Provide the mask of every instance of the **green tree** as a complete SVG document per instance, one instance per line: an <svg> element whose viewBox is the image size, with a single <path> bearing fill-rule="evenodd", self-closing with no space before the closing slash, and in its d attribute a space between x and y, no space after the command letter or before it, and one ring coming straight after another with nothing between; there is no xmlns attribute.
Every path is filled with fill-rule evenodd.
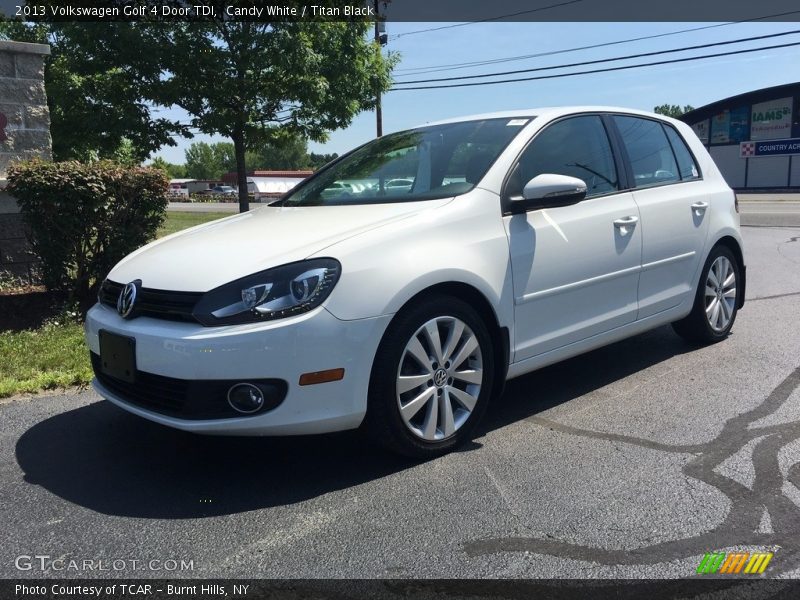
<svg viewBox="0 0 800 600"><path fill-rule="evenodd" d="M212 146L217 161L220 166L223 173L236 172L236 162L234 146L231 142L215 142Z"/></svg>
<svg viewBox="0 0 800 600"><path fill-rule="evenodd" d="M211 145L205 142L194 142L185 151L185 161L187 177L195 179L217 179L221 176L223 168L218 160L218 156Z"/></svg>
<svg viewBox="0 0 800 600"><path fill-rule="evenodd" d="M125 166L133 167L140 166L142 161L139 149L135 147L132 141L126 137L122 137L119 145L112 155L114 161Z"/></svg>
<svg viewBox="0 0 800 600"><path fill-rule="evenodd" d="M153 96L153 87L160 84L161 68L156 52L142 52L142 48L151 46L152 38L146 27L130 23L26 23L18 21L2 21L0 31L12 40L49 44L52 52L45 60L45 85L50 113L53 155L56 160L78 159L115 158L122 145L126 145L127 157L139 163L163 145L175 145L174 135L190 135L186 126L154 115L153 106L146 100Z"/></svg>
<svg viewBox="0 0 800 600"><path fill-rule="evenodd" d="M222 175L235 170L236 166L233 150L233 144L226 142L209 143L203 142L194 142L185 151L185 164L187 177L198 179L221 179Z"/></svg>
<svg viewBox="0 0 800 600"><path fill-rule="evenodd" d="M191 115L191 125L207 134L223 134L234 143L241 212L249 209L246 180L246 152L278 139L287 131L315 141L324 141L329 131L347 126L358 112L375 107L376 91L386 91L391 86L390 71L397 57L383 57L379 46L368 39L370 23L325 21L256 23L219 20L187 23L174 23L151 30L159 38L150 47L135 43L134 48L148 47L161 54L162 78L158 104L180 106ZM320 1L321 5L336 3Z"/></svg>
<svg viewBox="0 0 800 600"><path fill-rule="evenodd" d="M246 161L251 169L274 170L295 170L308 168L310 164L307 148L307 141L302 136L290 133L281 135L246 154Z"/></svg>
<svg viewBox="0 0 800 600"><path fill-rule="evenodd" d="M397 61L397 55L382 56L380 46L369 38L370 23L331 21L258 23L211 20L199 22L57 23L38 25L6 22L4 31L13 40L50 42L52 53L47 62L45 76L51 114L54 158L113 157L126 137L141 161L163 145L173 145L176 134L190 137L192 128L208 134L221 134L233 142L241 211L249 210L246 181L246 154L291 133L316 142L325 141L329 132L349 125L356 114L375 107L377 95L391 87L391 69ZM157 116L158 107L180 106L191 115L191 123L179 123ZM319 0L319 6L336 6L336 0ZM287 0L287 4L301 5L296 0Z"/></svg>
<svg viewBox="0 0 800 600"><path fill-rule="evenodd" d="M185 165L170 163L161 157L155 157L149 165L152 168L160 169L165 172L170 179L186 178L186 169Z"/></svg>
<svg viewBox="0 0 800 600"><path fill-rule="evenodd" d="M309 168L315 170L319 169L339 156L337 153L325 153L317 154L312 152L308 156Z"/></svg>
<svg viewBox="0 0 800 600"><path fill-rule="evenodd" d="M684 114L695 109L690 105L686 105L682 108L678 105L663 104L655 107L654 110L655 113L671 117L676 119L680 117Z"/></svg>

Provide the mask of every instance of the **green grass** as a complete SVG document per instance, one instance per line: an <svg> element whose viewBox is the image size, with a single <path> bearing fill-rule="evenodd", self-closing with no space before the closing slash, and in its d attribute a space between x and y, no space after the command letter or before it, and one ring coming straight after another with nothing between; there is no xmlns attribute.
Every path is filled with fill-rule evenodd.
<svg viewBox="0 0 800 600"><path fill-rule="evenodd" d="M49 323L36 330L14 331L0 331L0 398L27 392L31 392L88 383L92 378L92 372L89 360L88 350L85 344L82 324L70 322L68 323Z"/></svg>
<svg viewBox="0 0 800 600"><path fill-rule="evenodd" d="M211 212L207 213L181 212L167 212L166 220L157 233L157 237L162 237L181 230L235 214L236 213Z"/></svg>
<svg viewBox="0 0 800 600"><path fill-rule="evenodd" d="M89 352L84 340L82 324L66 319L56 319L34 330L12 331L0 331L0 398L18 394L85 384L89 383L93 377L89 359ZM190 227L228 216L233 213L200 213L168 212L166 221L158 233L158 238Z"/></svg>

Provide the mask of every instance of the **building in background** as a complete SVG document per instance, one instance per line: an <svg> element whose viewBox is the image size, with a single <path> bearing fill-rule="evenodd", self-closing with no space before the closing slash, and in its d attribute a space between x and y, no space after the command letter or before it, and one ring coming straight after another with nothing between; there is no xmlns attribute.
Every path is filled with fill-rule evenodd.
<svg viewBox="0 0 800 600"><path fill-rule="evenodd" d="M225 185L225 182L220 180L202 179L187 179L171 179L169 183L169 194L173 196L182 196L186 198L195 193L202 193L212 189L213 187Z"/></svg>
<svg viewBox="0 0 800 600"><path fill-rule="evenodd" d="M188 184L195 181L194 179L177 178L179 179L171 179L169 183L169 195L174 196L181 196L188 199L190 194Z"/></svg>
<svg viewBox="0 0 800 600"><path fill-rule="evenodd" d="M254 195L256 202L268 201L279 198L313 173L311 170L293 171L263 171L258 170L248 173L248 192ZM222 176L226 184L237 187L237 173L228 173Z"/></svg>
<svg viewBox="0 0 800 600"><path fill-rule="evenodd" d="M712 103L683 115L681 119L692 127L706 146L729 185L736 190L783 190L800 191L800 82L748 92Z"/></svg>

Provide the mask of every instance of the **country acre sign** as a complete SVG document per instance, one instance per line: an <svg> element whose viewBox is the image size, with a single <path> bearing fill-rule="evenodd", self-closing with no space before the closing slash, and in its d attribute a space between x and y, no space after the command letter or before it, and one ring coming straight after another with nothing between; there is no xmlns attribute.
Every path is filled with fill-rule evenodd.
<svg viewBox="0 0 800 600"><path fill-rule="evenodd" d="M800 138L789 139L745 142L740 143L740 158L767 156L788 155L793 155L800 154Z"/></svg>

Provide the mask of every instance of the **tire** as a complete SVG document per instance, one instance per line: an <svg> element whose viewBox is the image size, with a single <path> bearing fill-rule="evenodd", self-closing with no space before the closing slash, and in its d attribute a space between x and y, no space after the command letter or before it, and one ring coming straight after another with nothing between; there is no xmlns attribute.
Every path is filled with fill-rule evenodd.
<svg viewBox="0 0 800 600"><path fill-rule="evenodd" d="M368 435L378 444L394 452L415 458L428 459L443 455L469 439L485 411L490 400L496 371L492 341L488 328L480 316L469 304L455 297L438 295L427 297L402 310L389 326L376 354L370 380L367 413L364 424ZM438 353L432 340L438 337Z"/></svg>
<svg viewBox="0 0 800 600"><path fill-rule="evenodd" d="M673 328L678 335L690 342L700 344L711 344L724 340L729 334L738 313L741 275L741 268L734 253L726 246L718 245L713 248L704 265L698 285L692 310L687 317L672 324ZM727 268L723 277L722 286L718 285L719 274Z"/></svg>

